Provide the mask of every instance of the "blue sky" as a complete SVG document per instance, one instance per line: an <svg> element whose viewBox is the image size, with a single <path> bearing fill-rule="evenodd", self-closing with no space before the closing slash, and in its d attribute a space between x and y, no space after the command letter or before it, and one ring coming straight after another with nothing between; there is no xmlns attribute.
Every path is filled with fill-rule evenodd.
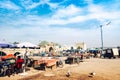
<svg viewBox="0 0 120 80"><path fill-rule="evenodd" d="M21 42L28 41L36 44L40 41L46 40L47 41L56 42L60 44L74 44L78 42L85 42L87 45L87 47L100 47L101 45L100 30L100 25L103 25L103 32L104 46L109 47L113 46L115 47L120 46L120 32L119 34L120 28L120 1L118 0L0 0L0 29L1 33L0 34L0 38L1 40L5 40L8 42L14 42L16 41ZM105 24L111 21L111 24L107 25Z"/></svg>

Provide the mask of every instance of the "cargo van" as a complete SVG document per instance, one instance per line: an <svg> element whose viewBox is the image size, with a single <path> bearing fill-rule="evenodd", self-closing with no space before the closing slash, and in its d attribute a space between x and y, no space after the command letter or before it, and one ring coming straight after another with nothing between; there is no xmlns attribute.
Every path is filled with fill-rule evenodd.
<svg viewBox="0 0 120 80"><path fill-rule="evenodd" d="M109 48L104 50L105 54L104 52L104 58L110 58L108 59L115 58L119 57L119 52L118 48Z"/></svg>

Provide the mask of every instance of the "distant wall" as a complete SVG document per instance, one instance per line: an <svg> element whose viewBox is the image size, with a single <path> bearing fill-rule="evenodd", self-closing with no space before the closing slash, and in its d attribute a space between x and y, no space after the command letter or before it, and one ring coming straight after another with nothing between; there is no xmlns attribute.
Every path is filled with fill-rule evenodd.
<svg viewBox="0 0 120 80"><path fill-rule="evenodd" d="M14 53L18 52L22 54L26 53L27 50L27 53L39 53L40 51L40 49L32 49L26 48L28 49L24 48L0 48L0 51L5 53L8 54L16 54Z"/></svg>

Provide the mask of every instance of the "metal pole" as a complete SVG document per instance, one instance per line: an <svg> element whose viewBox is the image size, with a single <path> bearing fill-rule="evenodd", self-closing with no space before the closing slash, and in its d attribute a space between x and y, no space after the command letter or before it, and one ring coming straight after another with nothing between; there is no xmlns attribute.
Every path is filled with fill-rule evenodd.
<svg viewBox="0 0 120 80"><path fill-rule="evenodd" d="M103 26L104 25L100 25L101 37L101 50L102 48L101 55L102 58L104 53L103 52L104 48L103 37L103 28L102 30ZM111 22L111 21L107 23L106 26L108 26Z"/></svg>
<svg viewBox="0 0 120 80"><path fill-rule="evenodd" d="M102 27L104 26L100 25L101 37L101 47L102 51L101 54L103 57L103 32Z"/></svg>
<svg viewBox="0 0 120 80"><path fill-rule="evenodd" d="M25 69L26 67L26 58L27 56L26 55L28 51L27 47L25 50L24 57L24 70L27 70Z"/></svg>

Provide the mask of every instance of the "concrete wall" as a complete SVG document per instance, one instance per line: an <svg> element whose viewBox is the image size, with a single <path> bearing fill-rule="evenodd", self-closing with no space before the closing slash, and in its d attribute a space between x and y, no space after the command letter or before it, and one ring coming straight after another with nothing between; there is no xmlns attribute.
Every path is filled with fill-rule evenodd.
<svg viewBox="0 0 120 80"><path fill-rule="evenodd" d="M0 51L5 53L8 54L15 54L17 52L21 53L23 56L24 52L25 54L27 50L27 53L39 53L40 51L40 49L32 49L26 48L28 49L22 48L0 48Z"/></svg>

